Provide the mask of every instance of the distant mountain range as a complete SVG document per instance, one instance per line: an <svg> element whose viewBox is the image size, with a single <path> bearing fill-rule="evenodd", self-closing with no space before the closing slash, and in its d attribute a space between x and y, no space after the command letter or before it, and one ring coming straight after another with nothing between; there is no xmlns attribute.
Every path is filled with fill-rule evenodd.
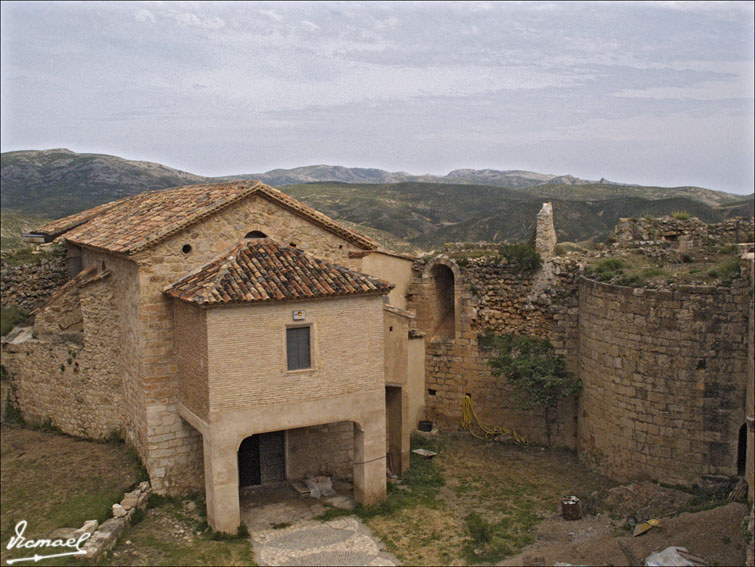
<svg viewBox="0 0 755 567"><path fill-rule="evenodd" d="M559 176L518 170L510 171L457 169L444 176L421 175L372 169L322 165L222 177L204 177L158 164L99 154L79 154L66 149L3 152L0 170L2 189L0 205L4 211L56 218L109 201L153 189L238 179L257 179L277 187L333 217L360 226L374 238L390 241L394 248L436 247L447 241L478 240L526 240L534 227L535 215L543 200L553 201L559 240L579 241L607 235L621 216L658 215L684 210L709 222L733 217L753 215L752 198L696 187L664 188L589 181L566 175Z"/></svg>
<svg viewBox="0 0 755 567"><path fill-rule="evenodd" d="M568 175L559 176L519 170L502 171L489 169L480 170L468 169L455 169L445 176L426 175L415 175L405 172L391 172L370 168L348 168L340 166L315 165L288 169L277 169L263 173L245 174L230 177L237 179L258 179L270 185L275 186L327 181L350 183L389 184L393 183L410 182L487 185L517 189L553 183L571 185L595 183ZM604 179L600 183L607 183Z"/></svg>

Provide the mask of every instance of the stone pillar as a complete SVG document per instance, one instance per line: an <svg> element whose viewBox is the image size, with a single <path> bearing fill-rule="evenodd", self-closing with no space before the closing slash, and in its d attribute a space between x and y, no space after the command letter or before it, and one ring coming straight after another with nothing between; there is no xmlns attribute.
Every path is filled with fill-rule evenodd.
<svg viewBox="0 0 755 567"><path fill-rule="evenodd" d="M205 489L208 523L215 531L235 534L240 524L239 490L237 448L230 438L226 439L222 434L203 436L205 472Z"/></svg>
<svg viewBox="0 0 755 567"><path fill-rule="evenodd" d="M386 496L385 430L385 418L383 413L378 420L370 420L363 427L354 422L354 496L357 501L365 506L374 505L384 500Z"/></svg>
<svg viewBox="0 0 755 567"><path fill-rule="evenodd" d="M537 216L537 220L536 241L535 246L537 251L545 261L549 260L553 255L557 240L554 224L552 204L549 202L545 202Z"/></svg>

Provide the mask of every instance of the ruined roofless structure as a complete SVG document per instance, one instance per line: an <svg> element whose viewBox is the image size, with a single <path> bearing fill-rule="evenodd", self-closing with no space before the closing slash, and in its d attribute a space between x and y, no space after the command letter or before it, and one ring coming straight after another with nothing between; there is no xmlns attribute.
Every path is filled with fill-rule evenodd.
<svg viewBox="0 0 755 567"><path fill-rule="evenodd" d="M259 182L237 182L148 192L91 209L38 227L35 236L65 243L71 278L36 314L34 326L4 344L4 362L13 376L14 399L25 416L41 421L49 419L66 433L102 439L117 430L138 450L156 492L205 491L209 524L216 530L234 533L239 524L239 488L327 473L354 481L354 498L365 504L378 503L386 494L386 465L399 475L408 466L409 430L421 415L423 400L424 345L420 335L408 333L414 315L406 310L406 293L414 258L381 251L373 241L286 195Z"/></svg>

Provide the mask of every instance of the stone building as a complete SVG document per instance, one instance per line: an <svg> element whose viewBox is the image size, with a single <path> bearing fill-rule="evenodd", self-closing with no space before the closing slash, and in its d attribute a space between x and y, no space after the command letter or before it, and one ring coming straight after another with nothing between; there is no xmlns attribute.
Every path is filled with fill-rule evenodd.
<svg viewBox="0 0 755 567"><path fill-rule="evenodd" d="M37 313L32 329L18 329L5 340L3 362L12 377L12 396L26 418L51 422L67 433L97 438L119 431L138 450L156 491L205 490L209 525L230 533L239 526L239 488L326 473L353 480L356 500L371 505L386 496L386 467L400 474L408 465L409 431L423 411L424 346L421 334L410 331L414 315L407 310L406 294L414 258L381 251L374 242L280 192L256 181L157 190L116 201L49 223L35 231L36 238L61 240L67 248L70 279Z"/></svg>

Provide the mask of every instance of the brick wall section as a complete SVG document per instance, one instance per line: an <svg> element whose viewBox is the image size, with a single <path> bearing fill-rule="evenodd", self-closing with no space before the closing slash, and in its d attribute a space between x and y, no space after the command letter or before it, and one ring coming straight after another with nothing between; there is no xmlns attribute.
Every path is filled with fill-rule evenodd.
<svg viewBox="0 0 755 567"><path fill-rule="evenodd" d="M482 420L488 423L512 426L530 442L546 443L545 419L539 412L515 410L510 398L510 389L503 379L494 379L487 364L491 352L478 346L478 337L486 332L534 335L551 340L558 353L566 356L568 368L577 371L577 329L578 323L577 284L578 264L570 259L555 258L536 273L528 274L489 257L465 260L461 266L449 259L435 259L429 264L418 262L415 267L418 274L411 287L409 308L417 313L417 327L427 333L425 380L425 416L444 427L459 428L464 394L471 394L476 411ZM436 294L430 274L432 262L454 265L457 327L454 340L431 340ZM561 405L553 421L552 444L576 448L576 417L574 400L566 400Z"/></svg>
<svg viewBox="0 0 755 567"><path fill-rule="evenodd" d="M207 311L210 389L210 413L270 404L327 398L350 393L384 388L383 347L383 304L380 295L306 302L278 303L256 306L218 307ZM312 369L289 372L286 366L286 326L296 324L311 325L310 338L312 345ZM306 310L306 320L298 323L292 320L292 310ZM329 422L328 416L321 416L323 424Z"/></svg>
<svg viewBox="0 0 755 567"><path fill-rule="evenodd" d="M29 312L40 306L68 280L67 262L65 258L51 258L43 260L38 264L27 264L16 266L9 266L3 265L0 275L0 295L3 307L18 306Z"/></svg>
<svg viewBox="0 0 755 567"><path fill-rule="evenodd" d="M38 337L17 345L4 345L3 362L10 374L12 395L26 419L39 423L49 421L66 433L91 438L104 438L114 431L122 431L125 414L122 380L118 360L112 354L118 350L121 338L118 312L112 310L112 281L108 278L85 285L81 288L74 287L62 296L43 320L42 330L57 326L53 314L63 320L71 319L61 306L66 306L76 313L83 313L85 322L82 332L63 335L45 335L39 332Z"/></svg>
<svg viewBox="0 0 755 567"><path fill-rule="evenodd" d="M287 460L288 478L292 480L300 480L310 476L325 475L340 479L353 480L353 422L337 422L313 427L292 429L287 431Z"/></svg>
<svg viewBox="0 0 755 567"><path fill-rule="evenodd" d="M208 358L207 343L206 311L196 306L188 304L182 301L174 301L175 351L179 370L178 391L178 399L183 405L205 421L209 420Z"/></svg>
<svg viewBox="0 0 755 567"><path fill-rule="evenodd" d="M583 280L580 285L579 353L580 373L584 385L579 412L579 449L581 457L611 477L623 480L650 478L673 483L692 483L698 481L701 474L736 474L738 428L743 424L747 365L747 319L750 286L746 280L737 279L731 288L683 287L675 291L636 289Z"/></svg>

